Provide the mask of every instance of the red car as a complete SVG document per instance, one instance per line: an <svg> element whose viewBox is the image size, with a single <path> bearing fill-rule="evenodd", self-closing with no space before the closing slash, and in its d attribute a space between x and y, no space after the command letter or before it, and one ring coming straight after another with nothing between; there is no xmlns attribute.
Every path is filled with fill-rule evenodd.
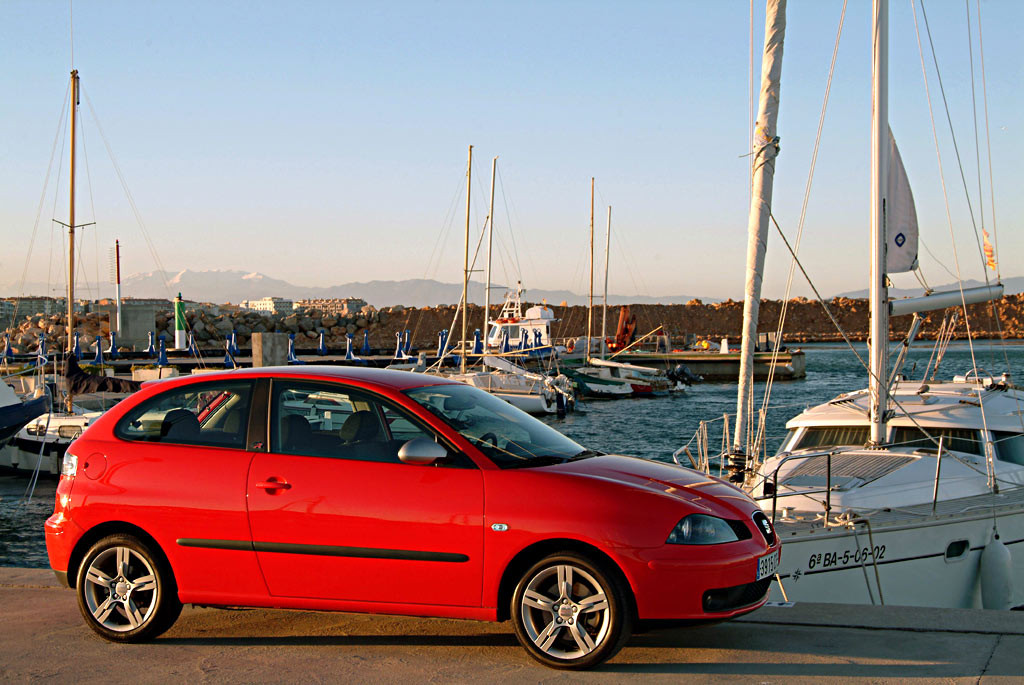
<svg viewBox="0 0 1024 685"><path fill-rule="evenodd" d="M518 639L534 659L557 668L586 668L613 657L639 622L719 621L752 611L763 604L780 557L780 542L768 519L745 494L720 480L678 466L591 451L495 397L463 384L406 372L321 366L247 369L153 382L105 413L72 444L65 457L54 513L44 525L50 562L60 580L75 589L86 624L109 641L134 642L153 638L172 626L185 603L434 616L498 621L511 619Z"/></svg>

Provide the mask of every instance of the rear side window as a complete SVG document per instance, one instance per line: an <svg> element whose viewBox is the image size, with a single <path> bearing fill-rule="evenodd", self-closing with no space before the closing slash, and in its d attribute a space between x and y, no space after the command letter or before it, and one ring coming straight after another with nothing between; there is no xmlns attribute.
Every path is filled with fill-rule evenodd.
<svg viewBox="0 0 1024 685"><path fill-rule="evenodd" d="M126 440L219 447L244 448L253 386L249 380L193 384L173 389L157 395L144 402L124 416L113 431L117 437Z"/></svg>

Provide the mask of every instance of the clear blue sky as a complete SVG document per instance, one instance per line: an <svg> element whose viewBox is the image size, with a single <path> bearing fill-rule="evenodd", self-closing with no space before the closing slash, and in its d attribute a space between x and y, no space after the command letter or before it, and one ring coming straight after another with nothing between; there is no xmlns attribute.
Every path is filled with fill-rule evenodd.
<svg viewBox="0 0 1024 685"><path fill-rule="evenodd" d="M500 155L496 227L509 253L514 239L525 286L585 291L590 176L597 177L598 244L603 242L605 207L613 204L612 292L741 297L748 202L748 2L385 2L81 2L74 3L74 63L166 269L244 269L307 285L427 277L453 282L461 279L464 171L468 144L474 144L474 236L483 222L491 156ZM0 285L21 278L71 65L68 2L5 0L0 8ZM801 254L820 289L827 294L866 287L870 105L870 2L849 3ZM774 212L789 235L795 234L841 1L791 0L788 10ZM999 248L1003 276L1020 276L1024 83L1020 50L1024 1L981 2ZM953 255L925 98L910 2L891 2L891 122L909 174L926 243L951 270ZM82 102L89 175L81 186L78 221L98 221L84 238L86 278L107 279L108 247L121 238L127 274L156 268L122 193L88 106ZM965 3L932 0L926 4L976 218L979 214ZM982 275L965 198L926 43L925 47L954 225L966 277ZM51 243L51 218L66 220L66 198L50 179L27 279L58 284L60 242ZM788 262L777 237L771 236L765 296L782 295ZM970 1L979 116L982 104L975 0ZM756 74L763 40L763 2L754 2ZM935 284L952 280L923 250L925 275ZM515 278L517 265L499 248L498 281ZM982 128L985 226L993 226ZM810 294L801 281L794 294Z"/></svg>

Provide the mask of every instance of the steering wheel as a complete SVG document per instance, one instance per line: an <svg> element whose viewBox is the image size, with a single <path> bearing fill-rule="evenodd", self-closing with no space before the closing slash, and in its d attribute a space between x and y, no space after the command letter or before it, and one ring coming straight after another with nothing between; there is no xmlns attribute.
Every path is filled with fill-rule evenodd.
<svg viewBox="0 0 1024 685"><path fill-rule="evenodd" d="M492 432L488 432L478 437L477 441L482 443L485 442L490 442L496 449L498 446L498 437Z"/></svg>

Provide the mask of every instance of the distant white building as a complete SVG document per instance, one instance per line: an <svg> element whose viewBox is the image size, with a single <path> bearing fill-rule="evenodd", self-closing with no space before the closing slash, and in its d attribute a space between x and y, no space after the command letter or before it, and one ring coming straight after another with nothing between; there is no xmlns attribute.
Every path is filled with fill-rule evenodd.
<svg viewBox="0 0 1024 685"><path fill-rule="evenodd" d="M307 310L318 310L322 312L334 315L349 316L353 316L360 313L363 307L367 305L366 301L360 298L316 298L314 299L300 299L295 302L296 309Z"/></svg>
<svg viewBox="0 0 1024 685"><path fill-rule="evenodd" d="M6 298L6 302L11 305L12 311L16 311L19 318L26 316L32 316L41 314L46 315L57 313L63 313L66 309L66 299L43 296L30 296L18 298ZM80 309L77 305L75 309Z"/></svg>
<svg viewBox="0 0 1024 685"><path fill-rule="evenodd" d="M261 312L275 314L289 314L293 312L295 308L293 301L291 299L276 297L265 297L259 300L243 300L239 305L244 309L251 311Z"/></svg>

